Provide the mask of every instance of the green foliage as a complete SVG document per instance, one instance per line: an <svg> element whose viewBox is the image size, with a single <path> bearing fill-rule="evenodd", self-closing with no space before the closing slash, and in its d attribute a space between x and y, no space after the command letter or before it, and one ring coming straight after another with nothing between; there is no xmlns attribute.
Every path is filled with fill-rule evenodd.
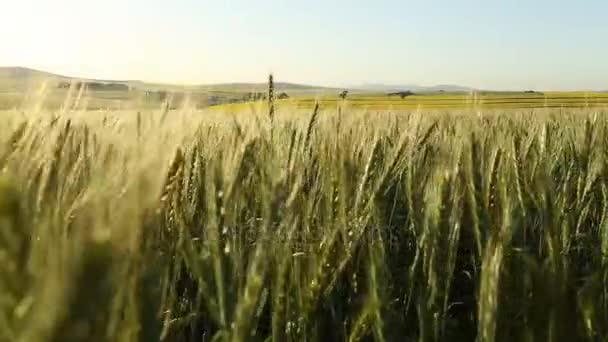
<svg viewBox="0 0 608 342"><path fill-rule="evenodd" d="M608 120L605 112L584 110L484 114L362 113L341 108L337 114L317 106L305 115L291 115L277 108L230 117L195 116L188 112L165 109L157 112L76 114L67 112L57 117L8 113L0 137L0 341L323 341L327 340L426 341L595 341L608 339Z"/></svg>

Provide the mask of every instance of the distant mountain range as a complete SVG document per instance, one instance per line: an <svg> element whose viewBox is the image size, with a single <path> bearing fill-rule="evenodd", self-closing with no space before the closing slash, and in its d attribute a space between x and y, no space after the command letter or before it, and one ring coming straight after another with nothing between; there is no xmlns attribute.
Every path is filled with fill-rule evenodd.
<svg viewBox="0 0 608 342"><path fill-rule="evenodd" d="M111 80L95 79L83 78L61 75L45 71L38 70L30 68L20 67L0 67L0 79L52 79L65 81L73 79L76 80L82 80L98 82L117 83L142 83L144 82L133 80Z"/></svg>
<svg viewBox="0 0 608 342"><path fill-rule="evenodd" d="M146 82L138 80L115 80L82 78L57 74L55 73L22 67L0 67L0 82L12 82L25 83L29 81L36 81L44 79L48 79L66 82L73 80L81 80L93 82L124 84L147 89L184 89L196 91L221 92L261 92L266 91L268 86L266 82L254 83L246 83L242 82L214 84L186 85L178 85ZM427 87L416 85L397 85L375 84L365 84L341 88L337 87L329 87L283 82L276 82L275 87L276 92L305 93L332 93L339 92L345 89L355 92L396 92L400 91L425 92L435 92L440 91L453 92L470 91L472 88L456 85L440 85Z"/></svg>
<svg viewBox="0 0 608 342"><path fill-rule="evenodd" d="M47 72L26 68L19 67L0 67L0 79L14 79L37 78L63 78L61 76Z"/></svg>
<svg viewBox="0 0 608 342"><path fill-rule="evenodd" d="M30 85L35 84L44 80L58 82L69 82L78 80L81 81L114 84L122 84L132 86L144 85L144 82L133 80L108 80L81 78L61 75L45 71L22 67L0 67L0 86L6 89L22 90Z"/></svg>
<svg viewBox="0 0 608 342"><path fill-rule="evenodd" d="M221 83L219 84L198 85L192 86L188 86L188 88L192 88L200 90L234 92L266 92L268 89L268 83ZM343 89L301 84L285 82L275 82L274 84L275 92L304 93L333 93L341 91Z"/></svg>
<svg viewBox="0 0 608 342"><path fill-rule="evenodd" d="M119 80L97 79L84 78L61 75L45 71L22 67L0 67L0 84L23 85L32 82L43 80L50 80L62 82L68 82L75 80L104 83L124 84L144 89L151 89L184 90L210 92L233 92L237 93L256 92L266 92L268 88L268 83L231 83L188 85L165 84L148 82L137 80ZM331 93L340 91L343 89L283 82L275 82L275 92L304 93L316 93L314 94L329 92Z"/></svg>
<svg viewBox="0 0 608 342"><path fill-rule="evenodd" d="M358 85L352 87L352 89L369 91L388 92L410 91L415 92L437 92L441 91L450 92L467 92L475 89L464 86L457 85L453 85L445 84L447 85L424 86L416 85L412 84L398 85L393 85L370 83Z"/></svg>
<svg viewBox="0 0 608 342"><path fill-rule="evenodd" d="M134 87L147 90L170 90L181 91L185 90L197 92L241 93L254 92L266 92L268 87L266 82L252 83L238 82L230 83L187 85L155 83L138 80L115 80L82 78L64 75L23 67L0 67L0 86L8 85L13 89L18 90L28 85L29 83L47 79L63 82L68 82L76 80L105 83L124 84ZM450 84L443 84L431 86L422 86L414 84L397 84L367 83L342 87L331 87L283 82L275 82L275 92L284 92L303 95L310 94L334 94L346 90L356 93L376 92L377 93L410 91L416 93L451 92L458 92L483 91L483 90L465 86ZM608 89L600 92L608 94Z"/></svg>

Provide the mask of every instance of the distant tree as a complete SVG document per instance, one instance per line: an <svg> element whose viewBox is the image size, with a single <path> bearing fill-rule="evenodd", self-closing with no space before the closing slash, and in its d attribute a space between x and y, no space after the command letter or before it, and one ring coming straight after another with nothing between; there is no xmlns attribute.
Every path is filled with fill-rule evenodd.
<svg viewBox="0 0 608 342"><path fill-rule="evenodd" d="M215 105L220 103L221 101L221 99L219 97L215 96L209 96L207 99L208 106L209 105Z"/></svg>
<svg viewBox="0 0 608 342"><path fill-rule="evenodd" d="M163 90L161 90L157 92L159 101L165 101L167 97L167 92Z"/></svg>
<svg viewBox="0 0 608 342"><path fill-rule="evenodd" d="M289 97L287 93L283 92L278 95L278 99L288 99Z"/></svg>
<svg viewBox="0 0 608 342"><path fill-rule="evenodd" d="M341 92L339 96L342 100L346 99L346 98L348 95L348 90L345 90Z"/></svg>
<svg viewBox="0 0 608 342"><path fill-rule="evenodd" d="M414 93L410 91L404 91L406 92L401 92L400 95L401 99L403 99L407 97L408 96L414 95Z"/></svg>
<svg viewBox="0 0 608 342"><path fill-rule="evenodd" d="M408 90L409 91L403 91L399 92L391 93L388 94L389 98L391 96L400 96L402 100L409 96L414 95L414 93Z"/></svg>

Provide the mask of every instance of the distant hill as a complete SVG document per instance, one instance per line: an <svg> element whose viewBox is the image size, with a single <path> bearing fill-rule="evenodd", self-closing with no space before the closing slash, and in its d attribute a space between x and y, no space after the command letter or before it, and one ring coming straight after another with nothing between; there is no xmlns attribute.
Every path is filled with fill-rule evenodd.
<svg viewBox="0 0 608 342"><path fill-rule="evenodd" d="M61 82L70 82L74 80L103 83L124 84L146 90L164 90L204 92L215 93L213 92L231 93L266 92L268 88L267 83L227 83L215 84L183 85L154 83L135 80L119 80L95 79L67 76L29 68L21 67L0 67L0 84L6 85L9 84L14 88L19 85L24 85L29 83L46 79ZM342 89L283 82L277 82L275 85L275 92L281 92L307 94L332 93L341 91Z"/></svg>
<svg viewBox="0 0 608 342"><path fill-rule="evenodd" d="M74 77L23 67L0 67L0 106L7 108L12 108L20 103L23 95L39 88L42 81L49 81L46 89L54 92L47 97L54 99L49 106L55 108L61 105L72 86L86 85L89 108L126 108L134 103L140 105L142 101L151 106L157 106L167 98L167 93L171 94L170 101L176 105L188 95L190 105L204 107L217 104L242 102L254 99L264 98L268 90L268 83L233 83L189 85L167 84L134 80L115 80ZM320 95L336 95L344 89L341 89L283 82L276 82L275 87L276 98L289 98L293 96L312 97Z"/></svg>
<svg viewBox="0 0 608 342"><path fill-rule="evenodd" d="M141 83L141 81L135 80L118 80L100 79L81 77L77 77L62 75L45 71L30 68L20 67L0 67L0 78L11 78L15 79L36 78L42 78L64 80L72 80L70 79L95 82L118 83L128 84L133 83Z"/></svg>
<svg viewBox="0 0 608 342"><path fill-rule="evenodd" d="M24 67L0 67L0 91L21 91L33 83L43 80L51 80L59 82L71 82L76 80L81 81L103 83L121 84L147 91L158 91L162 90L179 92L184 91L207 93L211 94L218 93L246 94L252 92L267 92L268 84L264 82L254 83L236 82L230 83L187 85L148 82L137 80L116 80L87 78L70 76ZM342 87L331 87L283 82L275 82L275 92L285 92L291 95L298 95L307 96L337 94L344 90L348 90L353 94L374 93L394 93L408 91L416 93L435 93L441 91L451 93L455 92L488 91L465 86L450 84L444 84L429 86L422 86L415 84L393 84L371 83ZM599 93L608 93L608 90L604 90Z"/></svg>
<svg viewBox="0 0 608 342"><path fill-rule="evenodd" d="M255 83L237 82L230 83L208 84L190 85L168 84L135 80L117 80L85 78L69 76L23 67L0 67L0 84L4 85L11 84L13 89L17 89L28 84L45 79L61 82L82 81L128 85L134 87L145 90L189 91L207 93L236 93L267 92L268 84L264 82ZM456 92L470 91L472 88L455 85L440 85L428 87L408 84L404 85L368 84L341 88L310 85L285 82L275 82L275 92L285 92L291 95L311 95L336 94L346 89L354 93L377 92L397 92L402 91L423 92L435 92L439 91Z"/></svg>
<svg viewBox="0 0 608 342"><path fill-rule="evenodd" d="M474 89L473 88L464 86L457 85L453 85L445 84L447 85L424 86L417 85L411 84L395 85L379 84L370 83L366 84L358 85L351 88L362 91L394 92L405 91L409 90L415 92L436 92L440 91L451 92L468 92Z"/></svg>
<svg viewBox="0 0 608 342"><path fill-rule="evenodd" d="M93 82L100 84L115 84L129 86L135 86L143 83L139 81L127 80L109 80L82 78L62 75L30 68L20 67L0 67L0 82L1 90L8 90L19 91L31 85L44 80L55 82L60 86L73 81Z"/></svg>
<svg viewBox="0 0 608 342"><path fill-rule="evenodd" d="M61 79L65 79L66 77L51 73L43 71L28 68L20 67L0 67L0 79L6 80L11 79L15 80L32 79L50 78Z"/></svg>
<svg viewBox="0 0 608 342"><path fill-rule="evenodd" d="M268 83L223 83L219 84L200 85L193 87L199 90L214 92L236 92L240 93L257 92L266 92L268 89ZM275 92L285 92L289 94L298 94L302 95L311 94L339 93L342 89L318 86L281 82L277 82L274 84L275 88Z"/></svg>
<svg viewBox="0 0 608 342"><path fill-rule="evenodd" d="M6 91L13 92L23 92L31 86L39 83L44 80L51 80L59 82L64 81L69 81L69 78L59 75L43 71L20 67L0 67L0 92Z"/></svg>

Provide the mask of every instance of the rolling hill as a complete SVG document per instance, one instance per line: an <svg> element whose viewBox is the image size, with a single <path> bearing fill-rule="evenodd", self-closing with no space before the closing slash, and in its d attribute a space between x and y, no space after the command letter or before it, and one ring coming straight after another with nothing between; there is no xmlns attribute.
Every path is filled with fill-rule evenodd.
<svg viewBox="0 0 608 342"><path fill-rule="evenodd" d="M473 88L464 86L447 84L438 85L430 86L423 86L412 84L391 85L385 84L369 83L357 85L350 87L358 91L388 92L408 91L407 90L414 92L437 92L441 91L448 92L468 92L474 89Z"/></svg>
<svg viewBox="0 0 608 342"><path fill-rule="evenodd" d="M126 84L144 90L155 90L184 91L216 93L235 93L266 92L268 86L266 82L252 83L239 82L229 83L186 85L155 83L136 80L122 80L92 79L61 75L45 71L22 67L0 67L0 84L19 84L46 79L68 82L72 80L78 80L107 83ZM344 88L319 86L284 82L275 82L275 91L296 95L321 95L338 93L345 89L354 93L377 92L394 92L408 90L415 92L467 92L473 90L470 87L446 84L447 85L423 86L412 84L393 85L374 83L370 83L345 87Z"/></svg>
<svg viewBox="0 0 608 342"><path fill-rule="evenodd" d="M0 67L0 79L5 80L12 80L35 79L47 78L62 79L66 79L66 77L48 72L28 68L20 67Z"/></svg>
<svg viewBox="0 0 608 342"><path fill-rule="evenodd" d="M61 75L45 71L22 67L0 67L0 84L4 88L8 86L23 86L32 82L38 82L42 80L48 80L64 82L69 82L73 80L107 83L124 84L144 90L154 90L185 91L211 93L238 93L261 92L267 91L268 86L265 82L255 83L232 83L185 85L167 84L152 82L146 82L138 80L124 80L92 79ZM284 82L277 82L274 89L278 92L286 92L292 94L300 94L304 95L332 93L342 91L342 89L317 86Z"/></svg>

